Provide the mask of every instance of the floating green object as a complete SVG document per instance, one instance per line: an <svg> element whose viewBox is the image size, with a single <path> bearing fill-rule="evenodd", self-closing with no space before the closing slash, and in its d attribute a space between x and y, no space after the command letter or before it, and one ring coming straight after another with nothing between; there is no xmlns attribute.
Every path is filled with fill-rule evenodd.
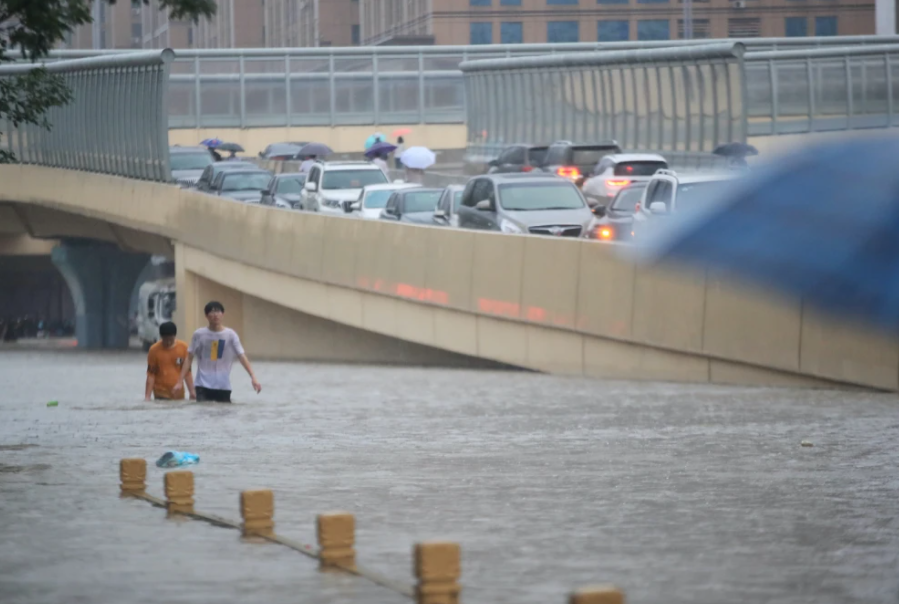
<svg viewBox="0 0 899 604"><path fill-rule="evenodd" d="M51 401L47 403L47 407L57 407L58 405L58 401Z"/></svg>

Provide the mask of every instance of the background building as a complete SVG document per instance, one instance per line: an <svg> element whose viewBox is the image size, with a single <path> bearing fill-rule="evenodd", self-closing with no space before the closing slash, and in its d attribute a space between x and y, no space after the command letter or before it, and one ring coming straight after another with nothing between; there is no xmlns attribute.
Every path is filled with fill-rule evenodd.
<svg viewBox="0 0 899 604"><path fill-rule="evenodd" d="M194 47L199 48L250 48L263 47L265 38L264 23L265 0L217 0L217 14L211 19L203 19L196 25L193 37Z"/></svg>
<svg viewBox="0 0 899 604"><path fill-rule="evenodd" d="M80 26L74 29L66 38L65 42L60 46L64 48L77 49L129 49L142 47L142 6L140 0L132 0L131 2L121 1L113 5L103 2L94 2L92 6L93 23Z"/></svg>
<svg viewBox="0 0 899 604"><path fill-rule="evenodd" d="M168 11L160 9L158 2L152 2L147 5L142 5L142 47L148 49L173 48L192 48L193 44L194 27L192 23L185 21L174 21L169 18Z"/></svg>
<svg viewBox="0 0 899 604"><path fill-rule="evenodd" d="M265 0L265 47L274 47L351 46L359 44L360 37L359 20L359 0Z"/></svg>
<svg viewBox="0 0 899 604"><path fill-rule="evenodd" d="M360 0L362 44L387 44L392 38L408 36L432 36L434 44L464 44L578 42L681 39L683 35L683 5L681 0ZM693 0L693 38L702 38L861 35L875 33L873 0Z"/></svg>

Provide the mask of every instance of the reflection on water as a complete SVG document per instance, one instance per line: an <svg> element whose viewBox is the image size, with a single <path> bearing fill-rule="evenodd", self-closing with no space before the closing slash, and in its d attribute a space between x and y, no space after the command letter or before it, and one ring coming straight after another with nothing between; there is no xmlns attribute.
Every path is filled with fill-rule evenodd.
<svg viewBox="0 0 899 604"><path fill-rule="evenodd" d="M464 602L564 602L567 590L587 583L614 582L626 589L630 602L719 603L728 602L897 602L899 531L895 444L899 435L896 398L892 395L591 381L511 373L256 363L264 394L253 394L247 377L235 368L235 405L142 403L144 358L138 353L0 352L0 602L401 602L404 598L356 578L318 573L312 560L271 544L242 544L235 532L198 523L165 521L164 513L142 502L118 499L118 460L122 457L146 457L151 494L162 495L162 471L151 464L168 448L198 452L196 508L237 520L240 489L266 487L276 490L276 532L313 543L315 513L341 508L356 513L359 560L393 578L411 582L411 544L420 539L447 538L462 542Z"/></svg>

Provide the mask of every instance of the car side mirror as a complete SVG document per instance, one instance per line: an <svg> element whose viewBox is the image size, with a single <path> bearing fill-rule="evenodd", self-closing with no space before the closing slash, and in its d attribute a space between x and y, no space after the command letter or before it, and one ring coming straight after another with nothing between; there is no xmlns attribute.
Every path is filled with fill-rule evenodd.
<svg viewBox="0 0 899 604"><path fill-rule="evenodd" d="M591 211L595 216L599 217L603 217L605 216L607 212L606 207L601 205L596 205L598 206L593 207Z"/></svg>
<svg viewBox="0 0 899 604"><path fill-rule="evenodd" d="M476 209L482 211L491 211L493 208L491 201L488 199L484 199L486 200L479 201L475 206Z"/></svg>
<svg viewBox="0 0 899 604"><path fill-rule="evenodd" d="M317 190L317 184L314 182L308 182L304 184L304 189L309 192L316 192Z"/></svg>
<svg viewBox="0 0 899 604"><path fill-rule="evenodd" d="M357 201L349 205L349 211L361 211L361 202Z"/></svg>
<svg viewBox="0 0 899 604"><path fill-rule="evenodd" d="M649 209L651 214L667 214L667 206L664 202L659 201L650 203Z"/></svg>
<svg viewBox="0 0 899 604"><path fill-rule="evenodd" d="M436 218L440 218L444 219L448 218L446 210L442 209L435 209L434 213L434 217Z"/></svg>

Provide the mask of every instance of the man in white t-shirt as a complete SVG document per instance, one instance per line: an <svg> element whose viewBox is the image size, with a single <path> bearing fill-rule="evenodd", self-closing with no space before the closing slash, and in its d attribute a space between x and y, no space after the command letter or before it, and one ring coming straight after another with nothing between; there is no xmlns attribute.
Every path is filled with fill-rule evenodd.
<svg viewBox="0 0 899 604"><path fill-rule="evenodd" d="M253 387L257 393L261 392L261 386L254 374L253 370L242 346L238 335L235 331L223 325L224 306L220 303L213 300L207 304L204 310L209 326L195 330L188 349L188 358L182 369L182 379L174 389L180 388L185 376L190 370L195 356L198 364L195 380L195 388L198 402L231 402L230 397L231 393L230 372L235 359L239 361L251 378Z"/></svg>

